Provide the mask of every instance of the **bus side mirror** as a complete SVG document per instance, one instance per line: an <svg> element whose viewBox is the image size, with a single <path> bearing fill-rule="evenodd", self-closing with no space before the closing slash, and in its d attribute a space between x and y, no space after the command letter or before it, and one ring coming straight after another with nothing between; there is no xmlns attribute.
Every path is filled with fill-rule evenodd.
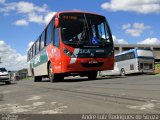
<svg viewBox="0 0 160 120"><path fill-rule="evenodd" d="M55 23L54 23L56 28L58 28L60 23L59 24L59 19L57 18L55 18Z"/></svg>

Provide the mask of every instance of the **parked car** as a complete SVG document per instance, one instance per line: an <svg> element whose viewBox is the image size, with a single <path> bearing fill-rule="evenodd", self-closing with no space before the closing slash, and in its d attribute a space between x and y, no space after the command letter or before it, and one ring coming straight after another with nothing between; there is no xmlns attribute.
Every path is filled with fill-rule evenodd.
<svg viewBox="0 0 160 120"><path fill-rule="evenodd" d="M0 68L0 82L5 82L6 84L10 84L11 82L10 76L8 72L5 68Z"/></svg>

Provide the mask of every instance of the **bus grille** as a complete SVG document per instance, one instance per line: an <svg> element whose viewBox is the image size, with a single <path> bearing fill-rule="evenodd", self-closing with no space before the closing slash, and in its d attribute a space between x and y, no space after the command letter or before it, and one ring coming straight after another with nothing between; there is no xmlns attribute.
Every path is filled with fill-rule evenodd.
<svg viewBox="0 0 160 120"><path fill-rule="evenodd" d="M103 65L103 62L101 62L92 64L86 63L81 63L83 67L99 67Z"/></svg>
<svg viewBox="0 0 160 120"><path fill-rule="evenodd" d="M153 64L151 63L140 63L140 69L147 69L145 70L149 69L153 69Z"/></svg>
<svg viewBox="0 0 160 120"><path fill-rule="evenodd" d="M152 69L153 67L154 66L150 63L144 63L144 68Z"/></svg>

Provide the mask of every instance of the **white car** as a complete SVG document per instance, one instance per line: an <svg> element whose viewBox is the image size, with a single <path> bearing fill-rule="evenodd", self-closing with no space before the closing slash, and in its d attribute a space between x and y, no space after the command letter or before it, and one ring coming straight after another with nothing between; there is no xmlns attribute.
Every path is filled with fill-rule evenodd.
<svg viewBox="0 0 160 120"><path fill-rule="evenodd" d="M11 81L8 71L4 68L0 68L0 82L5 82L6 84L10 84L11 82Z"/></svg>

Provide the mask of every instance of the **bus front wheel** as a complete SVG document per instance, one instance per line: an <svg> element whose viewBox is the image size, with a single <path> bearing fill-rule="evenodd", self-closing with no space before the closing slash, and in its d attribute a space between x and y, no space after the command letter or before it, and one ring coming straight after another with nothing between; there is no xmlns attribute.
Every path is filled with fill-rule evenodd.
<svg viewBox="0 0 160 120"><path fill-rule="evenodd" d="M121 76L125 76L125 71L122 67L121 71L120 75L121 73Z"/></svg>
<svg viewBox="0 0 160 120"><path fill-rule="evenodd" d="M48 69L48 75L50 82L56 82L57 81L56 78L55 74L53 72L51 63L50 62Z"/></svg>

